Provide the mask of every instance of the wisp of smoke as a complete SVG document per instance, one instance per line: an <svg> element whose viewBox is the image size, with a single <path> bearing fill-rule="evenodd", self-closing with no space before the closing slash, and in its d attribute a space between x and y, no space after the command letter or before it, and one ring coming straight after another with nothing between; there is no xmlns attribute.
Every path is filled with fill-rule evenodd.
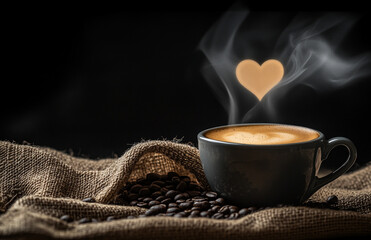
<svg viewBox="0 0 371 240"><path fill-rule="evenodd" d="M350 14L342 13L324 13L313 15L299 14L289 23L284 13L260 13L255 16L242 6L235 5L223 15L205 35L200 43L199 48L206 57L207 63L202 68L202 73L209 84L217 94L223 106L229 113L229 124L245 122L249 122L255 113L263 111L268 118L273 121L278 116L275 106L285 100L285 96L296 86L303 85L312 89L318 94L327 94L340 88L356 82L363 77L370 74L370 59L369 54L365 54L349 57L340 56L337 48L359 17ZM237 64L244 59L254 59L260 64L271 58L280 60L286 70L283 79L260 101L251 93L238 83L235 72Z"/></svg>

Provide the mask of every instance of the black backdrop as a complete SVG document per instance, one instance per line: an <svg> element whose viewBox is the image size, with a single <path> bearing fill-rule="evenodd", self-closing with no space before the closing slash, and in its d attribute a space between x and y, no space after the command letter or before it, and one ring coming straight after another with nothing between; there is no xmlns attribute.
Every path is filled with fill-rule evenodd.
<svg viewBox="0 0 371 240"><path fill-rule="evenodd" d="M156 8L152 11L128 11L124 8L77 8L54 7L46 11L42 8L25 9L15 12L8 21L6 38L9 42L4 46L11 54L7 60L6 73L2 81L2 89L1 100L3 105L1 117L0 138L20 143L24 141L65 151L70 151L79 156L87 156L94 159L119 155L133 144L142 140L183 138L182 142L190 142L197 146L196 136L198 132L206 128L227 124L228 115L199 72L203 56L195 49L204 34L230 5L226 4L210 9L202 8L195 12L191 7L183 9L164 10ZM351 138L359 148L359 165L369 162L371 119L369 112L371 99L368 90L371 86L370 81L361 81L361 83L339 91L334 95L315 101L319 104L314 107L320 115L320 123L312 123L302 117L286 122L318 128L329 137L340 135ZM370 51L370 38L367 34L370 16L364 13L359 22L345 42L357 51ZM294 110L297 116L305 116L305 112L311 111L306 103L298 103L293 100L291 104L281 111L286 114ZM288 16L294 16L296 12L289 12Z"/></svg>

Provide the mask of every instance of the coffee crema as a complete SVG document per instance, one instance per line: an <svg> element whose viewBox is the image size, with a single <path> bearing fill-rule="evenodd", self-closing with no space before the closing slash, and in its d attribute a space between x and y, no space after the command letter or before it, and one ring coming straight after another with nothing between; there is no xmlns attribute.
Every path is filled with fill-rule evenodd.
<svg viewBox="0 0 371 240"><path fill-rule="evenodd" d="M304 142L312 140L317 138L321 135L318 132L305 127L301 127L285 125L244 125L240 126L232 126L211 130L205 133L205 137L216 140L221 141L228 142L245 144L262 145L271 145L286 144Z"/></svg>

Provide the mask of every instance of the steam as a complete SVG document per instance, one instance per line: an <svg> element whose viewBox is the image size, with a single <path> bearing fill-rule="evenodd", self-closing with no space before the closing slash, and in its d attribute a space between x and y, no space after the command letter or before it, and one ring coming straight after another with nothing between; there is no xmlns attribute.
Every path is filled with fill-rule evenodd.
<svg viewBox="0 0 371 240"><path fill-rule="evenodd" d="M324 13L317 16L301 14L295 17L290 23L283 13L265 13L255 14L251 13L244 7L235 5L221 17L219 21L207 32L201 41L199 47L209 61L202 69L203 75L218 96L223 106L229 112L229 124L251 121L257 113L264 112L269 121L275 121L278 115L276 105L280 104L290 92L299 85L305 86L317 94L326 94L354 83L371 73L369 69L370 59L368 54L349 57L340 56L340 52L337 48L356 22L358 18L352 15L343 13ZM285 69L285 74L282 80L260 101L251 93L240 85L236 78L235 69L239 62L245 59L252 59L261 64L265 61L272 58L281 61Z"/></svg>

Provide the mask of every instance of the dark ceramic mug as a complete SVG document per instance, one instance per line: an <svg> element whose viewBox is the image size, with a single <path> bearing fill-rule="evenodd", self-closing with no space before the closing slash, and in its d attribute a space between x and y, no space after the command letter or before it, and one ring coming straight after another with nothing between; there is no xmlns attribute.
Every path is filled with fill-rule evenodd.
<svg viewBox="0 0 371 240"><path fill-rule="evenodd" d="M283 124L243 124L223 126L208 129L203 131L198 134L198 143L201 161L208 181L212 189L220 194L233 203L243 206L272 206L278 204L296 204L301 203L306 200L321 187L334 180L350 169L356 159L357 153L356 148L352 142L348 139L343 137L337 137L326 140L324 134L318 131L310 129L318 133L318 137L308 141L284 144L266 145L257 145L227 142L207 138L204 134L210 131L227 127L245 126L252 125L281 125ZM328 156L332 149L338 146L345 146L349 152L347 160L337 169L324 177L318 177L318 172L322 163Z"/></svg>

